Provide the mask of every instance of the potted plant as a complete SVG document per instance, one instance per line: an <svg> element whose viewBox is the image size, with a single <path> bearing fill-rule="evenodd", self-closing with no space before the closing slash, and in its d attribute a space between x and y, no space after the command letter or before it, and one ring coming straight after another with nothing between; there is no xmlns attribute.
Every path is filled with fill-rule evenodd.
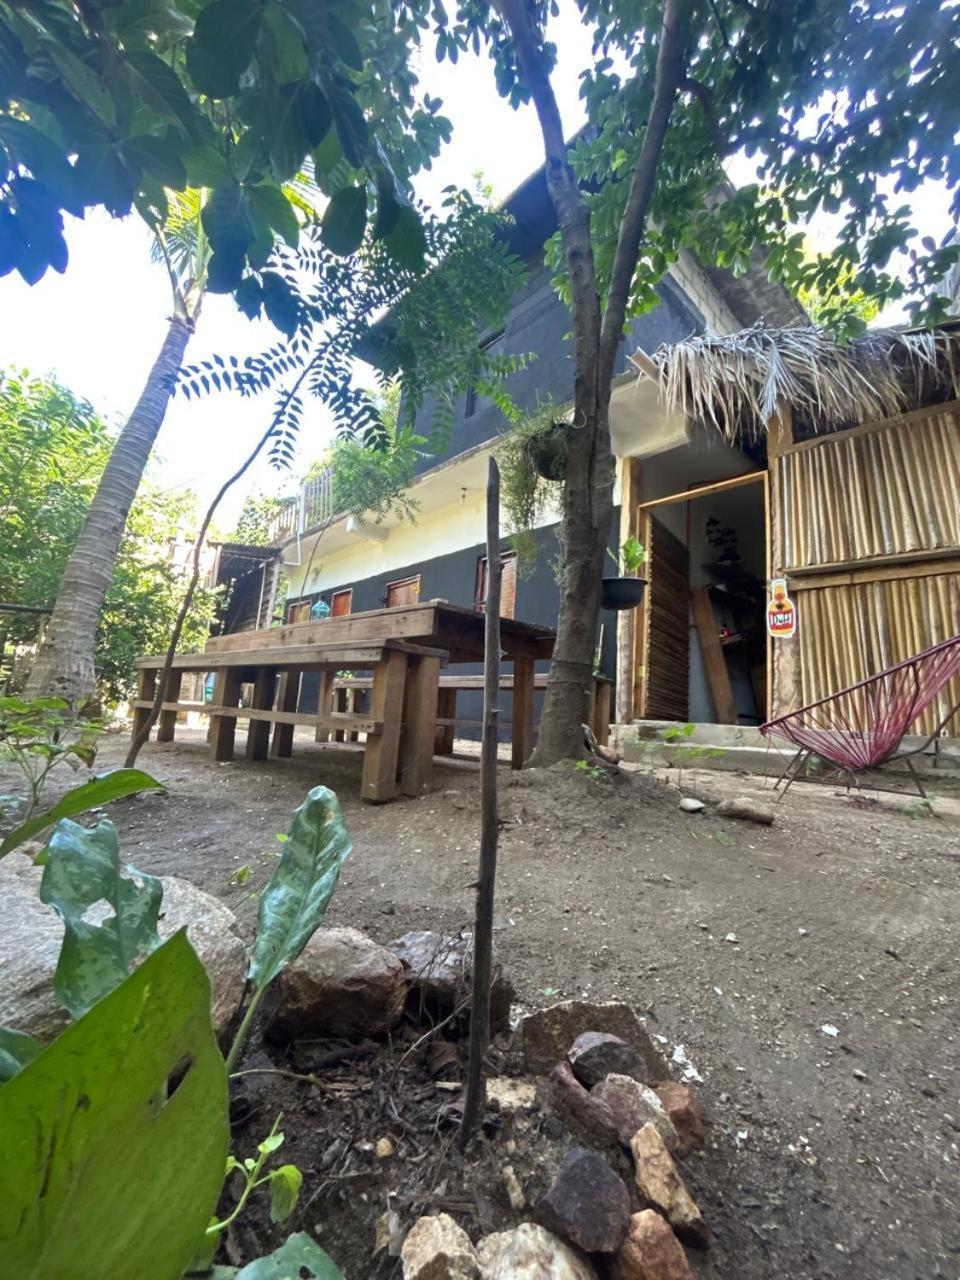
<svg viewBox="0 0 960 1280"><path fill-rule="evenodd" d="M496 455L501 473L501 498L506 522L517 557L519 577L527 577L534 567L537 557L536 530L542 526L547 511L556 500L557 484L565 467L569 425L558 420L559 408L551 401L545 401L529 414L516 420L500 438L496 447Z"/></svg>
<svg viewBox="0 0 960 1280"><path fill-rule="evenodd" d="M619 576L604 577L602 581L601 608L612 610L623 610L637 607L642 601L646 585L646 579L639 577L638 573L641 567L646 561L646 553L642 543L635 536L631 536L621 545L619 562L610 549L607 553L621 572Z"/></svg>
<svg viewBox="0 0 960 1280"><path fill-rule="evenodd" d="M565 471L567 450L571 426L568 422L554 420L545 422L539 431L529 436L524 444L530 464L538 476L550 481L562 480Z"/></svg>

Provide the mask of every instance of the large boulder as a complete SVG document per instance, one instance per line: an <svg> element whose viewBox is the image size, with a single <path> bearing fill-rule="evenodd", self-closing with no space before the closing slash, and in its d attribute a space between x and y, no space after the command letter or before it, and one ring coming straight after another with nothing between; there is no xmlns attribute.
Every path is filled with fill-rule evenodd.
<svg viewBox="0 0 960 1280"><path fill-rule="evenodd" d="M591 1091L590 1097L604 1103L612 1113L620 1142L628 1148L634 1136L646 1123L651 1122L659 1132L670 1149L675 1150L679 1147L679 1137L659 1097L653 1090L630 1077L611 1073Z"/></svg>
<svg viewBox="0 0 960 1280"><path fill-rule="evenodd" d="M421 1217L411 1228L404 1241L401 1252L403 1280L476 1280L480 1273L476 1253L466 1232L447 1214Z"/></svg>
<svg viewBox="0 0 960 1280"><path fill-rule="evenodd" d="M0 933L0 1024L30 1034L46 1044L70 1021L54 997L53 982L63 937L63 925L53 909L39 901L39 888L42 871L21 854L13 853L0 861L0 912L5 923ZM183 926L211 981L211 1016L219 1036L226 1035L239 1009L245 987L247 957L245 945L236 932L236 919L231 911L211 895L179 877L161 877L164 893L157 933L164 941ZM87 917L97 924L112 914L107 904L96 904Z"/></svg>
<svg viewBox="0 0 960 1280"><path fill-rule="evenodd" d="M596 1152L576 1146L566 1155L552 1184L537 1206L537 1217L545 1227L588 1253L616 1254L625 1239L630 1220L630 1199L626 1186L603 1157Z"/></svg>
<svg viewBox="0 0 960 1280"><path fill-rule="evenodd" d="M520 1025L526 1071L535 1074L546 1074L565 1056L577 1039L585 1032L599 1032L619 1037L638 1052L645 1065L647 1083L668 1079L670 1075L666 1062L647 1031L644 1023L628 1005L620 1002L593 1003L571 1000L542 1009L525 1017Z"/></svg>
<svg viewBox="0 0 960 1280"><path fill-rule="evenodd" d="M470 933L453 936L426 930L408 932L388 944L390 950L403 964L410 987L409 1000L412 1011L419 1017L425 1016L438 1020L448 1017L459 1005L466 1009L470 1001L473 940ZM490 1006L491 1031L508 1031L510 1007L516 993L499 965L494 964Z"/></svg>
<svg viewBox="0 0 960 1280"><path fill-rule="evenodd" d="M696 1280L682 1247L667 1222L655 1210L647 1209L632 1216L627 1237L614 1263L612 1272L613 1280Z"/></svg>
<svg viewBox="0 0 960 1280"><path fill-rule="evenodd" d="M283 1042L301 1037L361 1039L387 1031L401 1018L407 991L403 965L391 952L354 928L317 929L299 957L284 969L276 984L266 1033L270 1039Z"/></svg>
<svg viewBox="0 0 960 1280"><path fill-rule="evenodd" d="M488 1236L477 1244L477 1254L480 1264L481 1280L597 1280L596 1273L590 1264L562 1241L542 1227L532 1223L525 1223L512 1230Z"/></svg>

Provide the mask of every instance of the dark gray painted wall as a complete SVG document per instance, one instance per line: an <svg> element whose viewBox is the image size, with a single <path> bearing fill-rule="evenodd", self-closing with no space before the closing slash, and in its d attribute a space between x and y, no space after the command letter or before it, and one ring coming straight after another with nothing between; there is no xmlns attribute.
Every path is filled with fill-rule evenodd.
<svg viewBox="0 0 960 1280"><path fill-rule="evenodd" d="M474 607L478 558L485 553L485 547L478 545L392 570L387 573L355 582L339 583L320 594L329 602L331 593L344 587L353 587L352 609L354 613L384 607L387 584L419 573L421 577L421 601L440 598L459 605ZM534 571L529 578L517 581L516 618L555 629L559 608L559 592L551 564L557 549L554 525L537 531L538 557ZM602 612L600 618L603 629L601 670L613 679L616 669L616 614ZM300 699L300 710L310 712L316 710L319 677L309 673L304 675ZM458 696L458 715L479 720L482 713L482 697L479 693L461 692ZM456 664L444 669L449 674L480 674L481 664ZM458 730L458 737L479 738L479 730L465 727ZM619 513L617 509L612 525L613 530L619 530ZM536 713L538 719L543 694L537 694ZM539 662L537 671L548 671L549 662ZM504 712L509 711L509 695L504 695ZM509 550L509 539L502 539L503 550Z"/></svg>
<svg viewBox="0 0 960 1280"><path fill-rule="evenodd" d="M496 348L497 354L537 357L507 380L506 388L522 410L533 410L540 401L551 398L561 404L570 402L573 392L573 373L570 313L553 288L550 271L542 267L537 269L513 301L505 325L503 338ZM661 304L632 324L629 340L621 345L615 373L623 373L628 367L627 354L639 345L650 352L662 342L672 342L704 330L703 319L683 292L669 279L660 286ZM428 470L443 458L453 457L496 436L505 426L505 419L491 402L479 399L472 415L467 417L468 397L463 395L456 406L454 422L448 439L435 447L433 456L420 462L418 473ZM434 424L435 407L429 399L417 414L416 427L421 434L430 437Z"/></svg>

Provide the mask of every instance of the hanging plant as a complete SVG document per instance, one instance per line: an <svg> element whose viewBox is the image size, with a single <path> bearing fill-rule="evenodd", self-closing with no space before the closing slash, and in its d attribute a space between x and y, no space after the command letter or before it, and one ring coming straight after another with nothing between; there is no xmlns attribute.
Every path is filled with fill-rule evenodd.
<svg viewBox="0 0 960 1280"><path fill-rule="evenodd" d="M531 413L519 421L500 437L495 452L501 475L501 500L512 545L517 554L517 570L520 577L528 577L534 569L538 553L536 531L543 523L549 507L555 500L565 471L567 453L572 425L562 419L562 410L552 401L544 401Z"/></svg>

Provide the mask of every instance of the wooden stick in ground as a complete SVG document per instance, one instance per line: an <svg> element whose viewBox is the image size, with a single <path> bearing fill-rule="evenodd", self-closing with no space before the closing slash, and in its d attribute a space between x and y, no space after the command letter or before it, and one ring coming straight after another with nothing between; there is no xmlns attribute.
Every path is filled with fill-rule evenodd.
<svg viewBox="0 0 960 1280"><path fill-rule="evenodd" d="M460 1149L464 1150L477 1123L485 1101L484 1058L488 1047L492 969L494 895L499 828L497 802L498 721L499 716L501 563L500 540L500 476L496 462L490 458L487 493L487 592L485 610L484 706L481 757L481 840L474 937L468 1073L463 1118L458 1140Z"/></svg>

